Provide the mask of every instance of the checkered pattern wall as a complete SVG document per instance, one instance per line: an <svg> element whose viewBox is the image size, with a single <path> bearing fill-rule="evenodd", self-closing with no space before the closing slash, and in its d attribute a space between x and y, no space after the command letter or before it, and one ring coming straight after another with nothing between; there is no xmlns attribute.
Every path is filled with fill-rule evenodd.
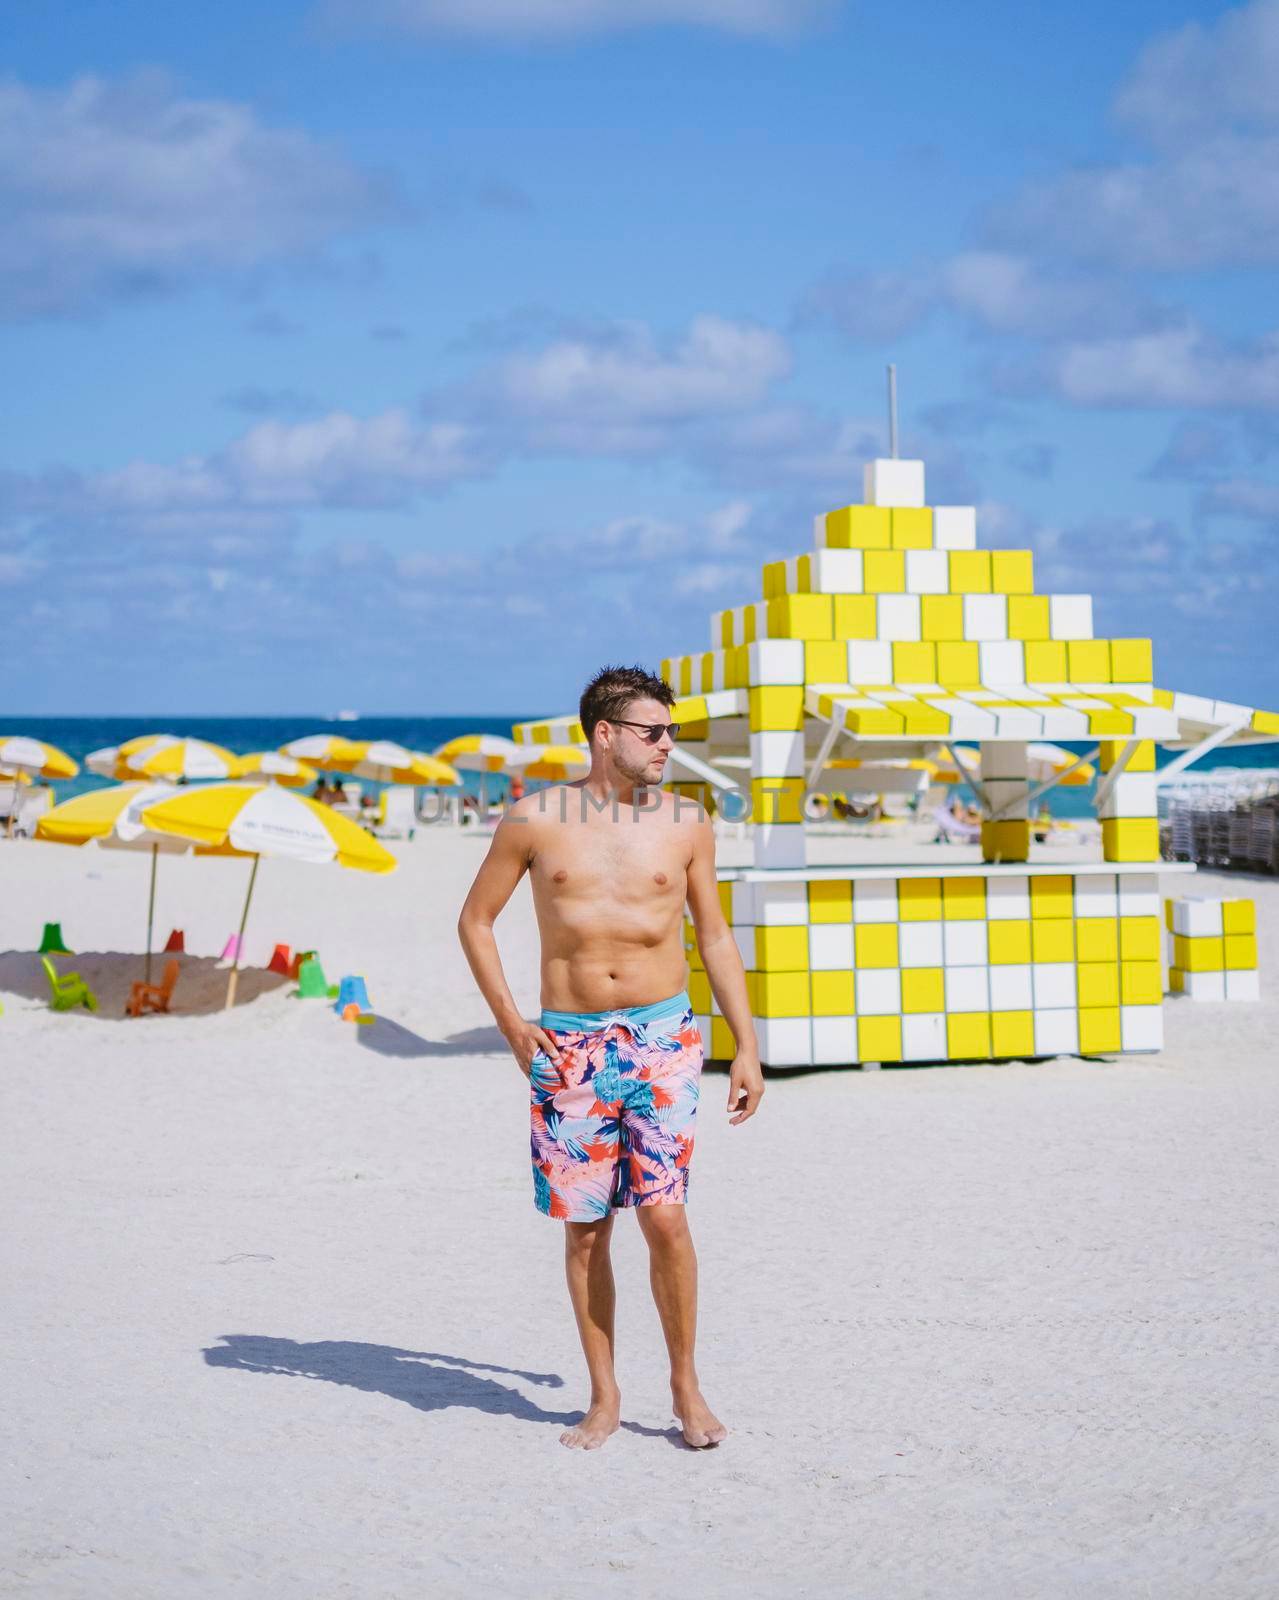
<svg viewBox="0 0 1279 1600"><path fill-rule="evenodd" d="M865 469L864 502L818 516L813 551L764 565L760 600L713 614L709 651L664 660L663 674L681 696L742 688L748 693L753 811L757 865L794 866L805 861L802 826L805 717L818 716L856 735L1000 738L1010 747L984 775L1006 803L1000 820L983 831L983 854L990 860L1025 860L1029 852L1025 760L997 713L1021 717L1027 739L1100 736L1158 738L1168 716L1154 704L1152 653L1148 639L1095 639L1090 595L1036 593L1031 550L978 550L975 508L925 505L923 462L877 460ZM1103 854L1116 862L1158 859L1152 777L1149 810L1135 814L1138 787L1126 773L1114 785L1115 825L1104 830Z"/></svg>
<svg viewBox="0 0 1279 1600"><path fill-rule="evenodd" d="M1150 1051L1162 1048L1161 924L1157 876L1153 874L995 874L721 883L721 899L743 958L762 1059L767 1066L790 1066ZM732 1057L733 1038L716 1004L689 925L690 996L710 1058Z"/></svg>
<svg viewBox="0 0 1279 1600"><path fill-rule="evenodd" d="M1171 991L1194 1000L1222 1001L1227 1000L1253 1001L1260 998L1254 901L1247 898L1220 899L1195 896L1184 896L1165 901L1166 946Z"/></svg>

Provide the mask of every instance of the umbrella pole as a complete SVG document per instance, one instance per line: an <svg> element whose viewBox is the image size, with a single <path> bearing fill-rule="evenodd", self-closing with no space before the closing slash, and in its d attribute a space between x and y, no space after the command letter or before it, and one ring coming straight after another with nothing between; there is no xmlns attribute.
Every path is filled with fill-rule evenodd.
<svg viewBox="0 0 1279 1600"><path fill-rule="evenodd" d="M145 967L145 983L151 984L153 932L153 919L155 899L158 845L153 842L150 878L150 888L148 910Z"/></svg>
<svg viewBox="0 0 1279 1600"><path fill-rule="evenodd" d="M238 972L239 958L248 917L260 856L255 856L246 894L232 966L229 976L225 1009L230 1009L234 1004L238 981Z"/></svg>

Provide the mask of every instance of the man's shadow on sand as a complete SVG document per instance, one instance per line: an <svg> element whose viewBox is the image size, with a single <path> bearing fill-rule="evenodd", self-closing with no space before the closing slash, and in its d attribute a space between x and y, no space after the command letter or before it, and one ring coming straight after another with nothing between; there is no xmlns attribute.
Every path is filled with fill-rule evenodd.
<svg viewBox="0 0 1279 1600"><path fill-rule="evenodd" d="M564 1380L557 1374L530 1372L434 1352L419 1352L353 1341L296 1342L290 1339L248 1335L224 1335L220 1343L202 1352L210 1366L324 1381L390 1397L427 1412L462 1406L488 1414L512 1416L527 1422L570 1425L581 1420L583 1411L560 1412L544 1409L512 1387L482 1374L499 1374L550 1388L562 1388ZM623 1421L621 1429L647 1438L665 1438L684 1444L678 1429L663 1430Z"/></svg>

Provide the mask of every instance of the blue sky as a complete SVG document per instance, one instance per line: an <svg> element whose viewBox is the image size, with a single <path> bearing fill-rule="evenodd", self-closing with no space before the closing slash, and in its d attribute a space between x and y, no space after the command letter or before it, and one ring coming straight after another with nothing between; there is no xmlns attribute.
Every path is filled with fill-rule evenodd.
<svg viewBox="0 0 1279 1600"><path fill-rule="evenodd" d="M1279 519L1279 182L1279 0L1243 6L895 7L824 0L324 0L195 8L66 0L28 12L0 83L0 341L7 392L0 446L0 572L11 713L538 712L567 708L596 665L707 647L709 611L758 597L760 563L809 547L812 512L859 499L862 461L885 450L884 363L900 368L903 452L927 460L930 503L977 503L982 543L1035 549L1040 589L1094 592L1098 633L1153 636L1160 683L1267 706L1279 704L1273 624Z"/></svg>

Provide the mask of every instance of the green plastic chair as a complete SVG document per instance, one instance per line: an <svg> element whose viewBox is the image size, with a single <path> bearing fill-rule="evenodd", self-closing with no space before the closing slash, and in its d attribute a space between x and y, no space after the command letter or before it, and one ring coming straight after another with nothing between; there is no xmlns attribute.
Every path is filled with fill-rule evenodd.
<svg viewBox="0 0 1279 1600"><path fill-rule="evenodd" d="M78 972L59 975L49 957L41 957L42 963L49 981L51 992L51 1007L57 1011L66 1011L82 1004L92 1012L97 1012L98 1000Z"/></svg>

